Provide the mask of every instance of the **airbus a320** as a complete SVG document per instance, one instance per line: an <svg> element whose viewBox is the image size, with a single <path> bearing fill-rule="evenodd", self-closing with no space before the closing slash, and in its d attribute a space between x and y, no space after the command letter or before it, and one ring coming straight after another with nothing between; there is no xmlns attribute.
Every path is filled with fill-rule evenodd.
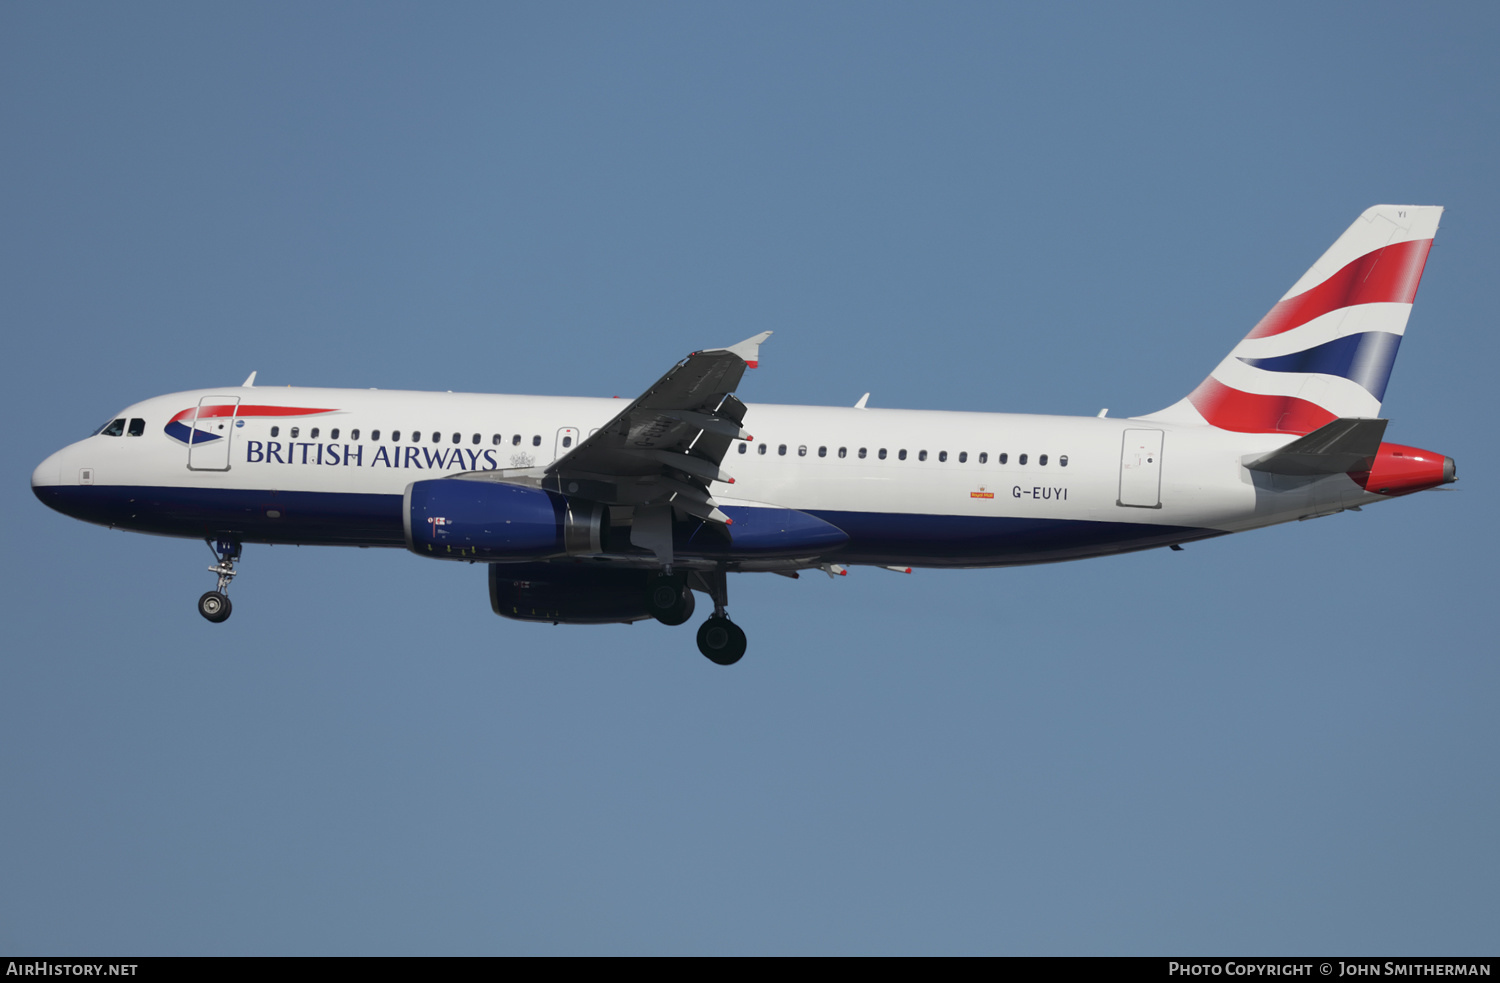
<svg viewBox="0 0 1500 983"><path fill-rule="evenodd" d="M484 564L494 613L519 620L558 623L689 622L699 593L713 604L696 637L701 653L722 666L742 658L747 637L728 615L728 573L845 573L849 567L991 567L1071 560L1162 547L1361 507L1454 481L1451 457L1387 441L1380 406L1442 211L1441 207L1380 205L1365 211L1193 391L1163 410L1132 418L1080 417L842 407L745 404L735 393L770 331L725 348L694 351L634 400L254 386L254 372L242 385L157 396L126 407L90 436L50 455L31 475L35 496L57 512L108 527L207 541L215 556L216 587L199 597L199 614L216 624L230 617L229 587L245 543L398 547L431 559Z"/></svg>

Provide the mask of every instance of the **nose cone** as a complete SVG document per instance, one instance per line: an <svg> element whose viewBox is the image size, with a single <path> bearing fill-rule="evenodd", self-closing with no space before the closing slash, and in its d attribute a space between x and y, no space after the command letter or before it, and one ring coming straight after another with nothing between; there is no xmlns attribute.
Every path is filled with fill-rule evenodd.
<svg viewBox="0 0 1500 983"><path fill-rule="evenodd" d="M34 469L31 478L31 485L33 493L42 503L55 510L62 511L59 500L61 489L63 452L59 451L49 456Z"/></svg>

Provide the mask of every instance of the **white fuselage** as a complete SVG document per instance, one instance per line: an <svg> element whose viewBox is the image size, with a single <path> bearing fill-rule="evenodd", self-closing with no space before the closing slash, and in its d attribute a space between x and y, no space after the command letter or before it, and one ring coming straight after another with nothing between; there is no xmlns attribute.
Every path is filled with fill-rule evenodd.
<svg viewBox="0 0 1500 983"><path fill-rule="evenodd" d="M721 466L736 482L711 485L720 505L770 505L812 513L849 531L852 541L831 558L842 562L969 566L1038 562L1140 549L1278 523L1382 500L1342 473L1313 479L1279 478L1248 471L1243 463L1293 440L1286 434L1245 434L1148 420L752 404L742 423L754 439L732 445ZM62 449L36 468L32 483L51 506L90 521L155 533L203 538L228 533L244 541L402 545L400 497L411 482L473 471L545 467L611 419L624 404L612 399L299 388L228 387L171 394L136 403L118 416L145 422L140 435L92 436ZM221 421L222 441L209 452L171 435L168 422L206 400L237 399L243 413ZM359 513L360 521L340 524L341 513Z"/></svg>

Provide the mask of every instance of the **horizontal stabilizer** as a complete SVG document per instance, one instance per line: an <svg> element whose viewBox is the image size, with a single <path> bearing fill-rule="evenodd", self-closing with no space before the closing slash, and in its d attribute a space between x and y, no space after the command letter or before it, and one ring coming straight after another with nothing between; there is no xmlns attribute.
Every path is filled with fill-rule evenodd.
<svg viewBox="0 0 1500 983"><path fill-rule="evenodd" d="M1388 421L1384 419L1339 418L1279 449L1244 464L1248 469L1272 474L1296 476L1314 476L1371 470L1378 452Z"/></svg>

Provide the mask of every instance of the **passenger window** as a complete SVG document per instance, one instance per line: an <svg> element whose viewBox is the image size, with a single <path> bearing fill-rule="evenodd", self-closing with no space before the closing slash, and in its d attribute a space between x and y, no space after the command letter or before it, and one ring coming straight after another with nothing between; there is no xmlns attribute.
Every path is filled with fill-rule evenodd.
<svg viewBox="0 0 1500 983"><path fill-rule="evenodd" d="M420 442L421 432L414 430L411 435L411 442Z"/></svg>
<svg viewBox="0 0 1500 983"><path fill-rule="evenodd" d="M798 457L805 457L807 453L807 445L800 445L798 449Z"/></svg>
<svg viewBox="0 0 1500 983"><path fill-rule="evenodd" d="M887 457L887 449L881 448L878 452L878 458L881 460L885 460Z"/></svg>
<svg viewBox="0 0 1500 983"><path fill-rule="evenodd" d="M1003 465L1008 463L1008 454L1002 451L997 457L997 462L1002 465Z"/></svg>
<svg viewBox="0 0 1500 983"><path fill-rule="evenodd" d="M339 439L340 430L337 428L331 429L330 439L335 440Z"/></svg>
<svg viewBox="0 0 1500 983"><path fill-rule="evenodd" d="M1066 467L1068 464L1068 455L1061 455L1058 462L1060 467Z"/></svg>
<svg viewBox="0 0 1500 983"><path fill-rule="evenodd" d="M898 452L898 459L904 461L907 457L907 453L906 449L900 449Z"/></svg>
<svg viewBox="0 0 1500 983"><path fill-rule="evenodd" d="M541 439L540 435L534 435L532 442L533 446L540 446L541 443Z"/></svg>
<svg viewBox="0 0 1500 983"><path fill-rule="evenodd" d="M758 446L758 453L762 455L766 455L768 444L763 443Z"/></svg>
<svg viewBox="0 0 1500 983"><path fill-rule="evenodd" d="M300 427L292 427L290 431L290 437L294 439L299 438Z"/></svg>
<svg viewBox="0 0 1500 983"><path fill-rule="evenodd" d="M438 432L433 432L431 436L432 443L436 444L441 443L441 434Z"/></svg>
<svg viewBox="0 0 1500 983"><path fill-rule="evenodd" d="M742 454L742 455L747 453L747 444L741 440L738 444L738 453Z"/></svg>
<svg viewBox="0 0 1500 983"><path fill-rule="evenodd" d="M778 448L778 454L781 456L785 456L787 451L787 445L781 444Z"/></svg>
<svg viewBox="0 0 1500 983"><path fill-rule="evenodd" d="M497 446L502 443L502 436L498 434L494 434L492 437L492 444Z"/></svg>
<svg viewBox="0 0 1500 983"><path fill-rule="evenodd" d="M472 444L477 445L481 443L481 435L478 433L474 433L472 436Z"/></svg>
<svg viewBox="0 0 1500 983"><path fill-rule="evenodd" d="M356 428L351 430L350 437L351 440L358 441L360 438L360 430ZM378 431L377 434L378 437Z"/></svg>
<svg viewBox="0 0 1500 983"><path fill-rule="evenodd" d="M925 461L927 458L927 450L919 450L918 461Z"/></svg>
<svg viewBox="0 0 1500 983"><path fill-rule="evenodd" d="M847 456L847 447L840 447L838 450L838 457L842 459Z"/></svg>
<svg viewBox="0 0 1500 983"><path fill-rule="evenodd" d="M570 448L573 440L572 436L564 436L562 442L562 446L565 448Z"/></svg>
<svg viewBox="0 0 1500 983"><path fill-rule="evenodd" d="M1039 466L1046 466L1048 462L1048 455L1044 454L1039 456L1038 462Z"/></svg>
<svg viewBox="0 0 1500 983"><path fill-rule="evenodd" d="M320 429L315 427L311 429L310 434L310 439L317 439L319 435Z"/></svg>
<svg viewBox="0 0 1500 983"><path fill-rule="evenodd" d="M1018 464L1023 466L1027 464L1028 454L1023 453L1018 456Z"/></svg>
<svg viewBox="0 0 1500 983"><path fill-rule="evenodd" d="M371 441L379 441L380 437L380 429L376 429L371 431ZM357 434L356 437L357 440Z"/></svg>
<svg viewBox="0 0 1500 983"><path fill-rule="evenodd" d="M988 457L987 452L980 452L977 459L977 463L983 464L987 463Z"/></svg>
<svg viewBox="0 0 1500 983"><path fill-rule="evenodd" d="M141 418L132 418L129 423L128 436L139 436L143 435L145 427L145 421Z"/></svg>
<svg viewBox="0 0 1500 983"><path fill-rule="evenodd" d="M946 462L948 456L946 451L939 451L939 462Z"/></svg>
<svg viewBox="0 0 1500 983"><path fill-rule="evenodd" d="M826 446L820 446L818 450L818 456L821 458L826 456L827 450Z"/></svg>
<svg viewBox="0 0 1500 983"><path fill-rule="evenodd" d="M966 463L968 456L966 451L964 452L960 452L958 459L959 463Z"/></svg>
<svg viewBox="0 0 1500 983"><path fill-rule="evenodd" d="M398 429L391 432L391 440L394 442L399 442L401 438L401 433Z"/></svg>
<svg viewBox="0 0 1500 983"><path fill-rule="evenodd" d="M461 443L461 434L456 432L452 434L452 443L457 444Z"/></svg>
<svg viewBox="0 0 1500 983"><path fill-rule="evenodd" d="M861 447L858 451L858 459L865 459L867 455L867 448Z"/></svg>
<svg viewBox="0 0 1500 983"><path fill-rule="evenodd" d="M512 441L512 446L519 446L522 441L522 436L519 434L513 436Z"/></svg>

